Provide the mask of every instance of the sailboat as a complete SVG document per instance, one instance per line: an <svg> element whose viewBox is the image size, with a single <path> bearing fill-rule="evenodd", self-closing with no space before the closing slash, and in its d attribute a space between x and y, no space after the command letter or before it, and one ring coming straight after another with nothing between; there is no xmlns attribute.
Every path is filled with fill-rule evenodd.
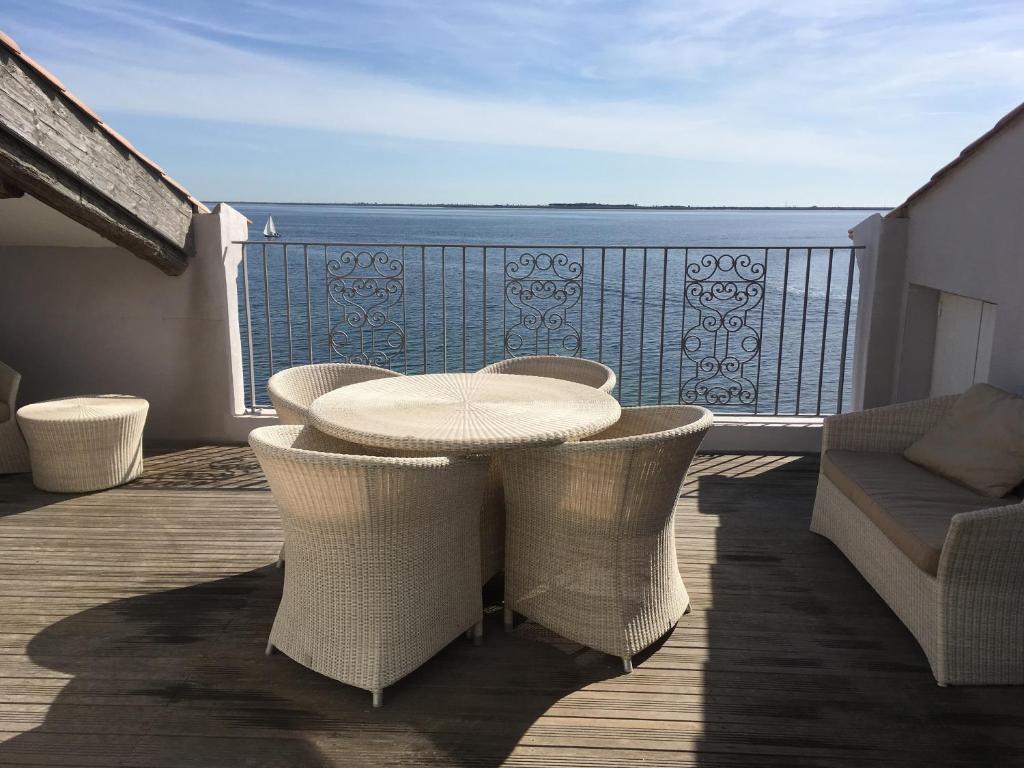
<svg viewBox="0 0 1024 768"><path fill-rule="evenodd" d="M268 216L266 224L263 231L263 237L270 239L275 239L280 237L275 226L272 216Z"/></svg>

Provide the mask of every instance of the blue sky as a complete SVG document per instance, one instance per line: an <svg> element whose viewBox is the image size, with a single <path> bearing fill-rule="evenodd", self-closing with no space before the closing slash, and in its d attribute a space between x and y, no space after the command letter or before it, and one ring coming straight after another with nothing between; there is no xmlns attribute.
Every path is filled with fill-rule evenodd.
<svg viewBox="0 0 1024 768"><path fill-rule="evenodd" d="M836 205L897 203L1024 98L1024 2L916 2L912 0L657 0L377 1L328 3L255 0L228 3L185 0L59 2L5 0L2 26L19 44L201 199L217 200L525 203L559 201L635 202L643 204Z"/></svg>

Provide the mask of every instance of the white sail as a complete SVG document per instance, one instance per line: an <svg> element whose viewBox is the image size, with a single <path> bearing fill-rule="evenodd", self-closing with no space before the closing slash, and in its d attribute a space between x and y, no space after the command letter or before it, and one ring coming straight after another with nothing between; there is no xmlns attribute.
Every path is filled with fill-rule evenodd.
<svg viewBox="0 0 1024 768"><path fill-rule="evenodd" d="M268 218L265 226L263 232L264 237L270 238L274 238L278 237L278 233L275 226L272 216L268 216Z"/></svg>

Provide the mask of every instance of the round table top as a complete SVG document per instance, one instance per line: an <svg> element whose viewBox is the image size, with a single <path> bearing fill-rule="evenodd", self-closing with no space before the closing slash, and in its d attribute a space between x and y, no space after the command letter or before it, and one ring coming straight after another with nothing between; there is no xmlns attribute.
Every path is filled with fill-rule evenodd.
<svg viewBox="0 0 1024 768"><path fill-rule="evenodd" d="M617 422L621 410L617 401L608 394L582 384L544 377L505 374L455 373L418 375L378 379L341 387L316 399L310 410L312 425L323 432L345 440L376 447L416 451L436 451L443 454L483 453L524 446L556 444L592 435Z"/></svg>
<svg viewBox="0 0 1024 768"><path fill-rule="evenodd" d="M97 395L93 396L73 397L44 401L26 405L18 409L18 418L37 421L87 421L100 420L132 414L147 409L149 404L145 399L123 395Z"/></svg>

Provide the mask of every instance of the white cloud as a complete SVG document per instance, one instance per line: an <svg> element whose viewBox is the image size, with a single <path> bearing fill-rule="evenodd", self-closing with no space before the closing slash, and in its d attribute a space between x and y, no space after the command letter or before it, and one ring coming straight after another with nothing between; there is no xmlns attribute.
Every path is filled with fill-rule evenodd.
<svg viewBox="0 0 1024 768"><path fill-rule="evenodd" d="M348 73L325 74L266 57L226 51L222 60L210 63L200 75L191 69L154 69L147 64L130 68L79 67L74 79L100 109L361 133L392 137L613 152L764 164L844 165L851 145L796 127L755 125L739 121L733 123L700 110L686 111L626 101L556 106L540 102L471 98L406 84L393 79Z"/></svg>
<svg viewBox="0 0 1024 768"><path fill-rule="evenodd" d="M611 152L758 165L881 169L895 162L936 166L1013 104L1005 95L1024 86L1024 10L1017 4L991 4L969 11L916 3L803 0L781 4L764 0L738 0L723 11L719 2L655 0L612 8L602 3L471 3L452 9L407 2L355 4L338 13L294 4L252 4L253 22L243 10L224 21L179 9L164 11L119 0L97 0L91 8L111 25L93 25L87 36L70 25L33 35L47 48L43 60L100 110L299 127L398 138ZM281 49L284 43L311 45L308 56ZM258 24L275 13L273 26ZM977 115L979 98L988 113ZM949 116L935 126L935 113Z"/></svg>

